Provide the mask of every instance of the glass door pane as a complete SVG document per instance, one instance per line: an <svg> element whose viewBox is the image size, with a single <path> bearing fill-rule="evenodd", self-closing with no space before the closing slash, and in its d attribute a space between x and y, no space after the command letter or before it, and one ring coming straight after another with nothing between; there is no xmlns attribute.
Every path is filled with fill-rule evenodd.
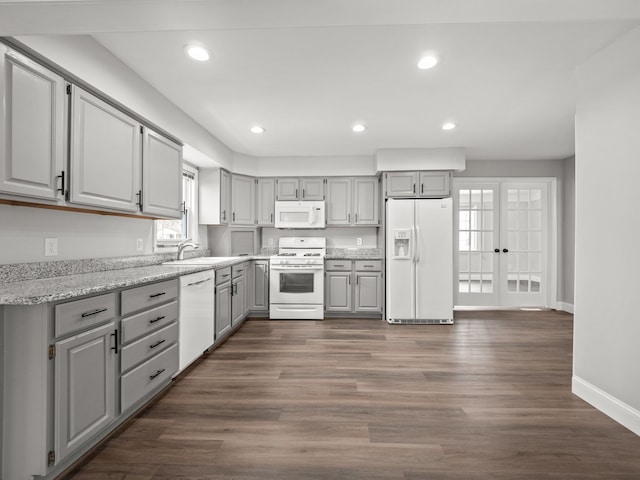
<svg viewBox="0 0 640 480"><path fill-rule="evenodd" d="M501 275L504 279L501 283L501 305L510 306L543 306L547 304L546 292L547 286L547 183L505 183L501 186L502 204L502 223L501 234L503 241L500 248L508 250L502 252Z"/></svg>
<svg viewBox="0 0 640 480"><path fill-rule="evenodd" d="M455 305L497 305L499 292L497 283L498 259L494 251L499 243L498 217L499 197L499 184L460 184L455 187L454 193L457 257L454 262L457 275Z"/></svg>

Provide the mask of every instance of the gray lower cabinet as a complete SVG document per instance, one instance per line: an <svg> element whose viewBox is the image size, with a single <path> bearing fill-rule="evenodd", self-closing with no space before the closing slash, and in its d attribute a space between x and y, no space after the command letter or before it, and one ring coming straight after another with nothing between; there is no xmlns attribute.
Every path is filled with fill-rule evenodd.
<svg viewBox="0 0 640 480"><path fill-rule="evenodd" d="M360 314L380 314L382 310L382 262L378 260L359 260L355 261L349 260L328 260L326 264L325 283L325 309L326 313L337 312Z"/></svg>
<svg viewBox="0 0 640 480"><path fill-rule="evenodd" d="M326 272L325 279L325 310L328 312L352 312L351 283L351 279L352 275L350 270L347 272Z"/></svg>
<svg viewBox="0 0 640 480"><path fill-rule="evenodd" d="M234 328L245 319L249 310L249 293L247 287L247 279L249 275L249 262L244 262L240 264L232 266L232 289L231 293L232 299L232 320L231 324Z"/></svg>
<svg viewBox="0 0 640 480"><path fill-rule="evenodd" d="M114 421L116 417L116 364L117 354L116 325L113 321L104 325L71 337L56 343L55 372L56 383L54 404L55 408L55 447L56 461L63 460L78 447L82 445Z"/></svg>
<svg viewBox="0 0 640 480"><path fill-rule="evenodd" d="M121 360L120 395L121 411L125 412L140 404L141 400L166 385L178 368L178 280L170 280L121 291L121 315L130 315L121 319Z"/></svg>
<svg viewBox="0 0 640 480"><path fill-rule="evenodd" d="M256 260L252 262L251 271L251 282L253 286L251 290L251 301L250 310L253 312L269 312L269 260Z"/></svg>
<svg viewBox="0 0 640 480"><path fill-rule="evenodd" d="M231 267L227 267L216 271L215 315L215 339L216 343L226 337L231 330L231 326L232 298L231 293L232 289L231 276Z"/></svg>

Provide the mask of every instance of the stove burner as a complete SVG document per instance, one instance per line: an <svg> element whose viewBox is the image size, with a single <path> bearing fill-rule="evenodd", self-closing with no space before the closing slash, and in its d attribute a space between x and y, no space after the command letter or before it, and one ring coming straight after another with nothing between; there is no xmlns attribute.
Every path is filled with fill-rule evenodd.
<svg viewBox="0 0 640 480"><path fill-rule="evenodd" d="M308 253L304 253L304 256L321 256L321 254L320 253L316 253L310 252Z"/></svg>

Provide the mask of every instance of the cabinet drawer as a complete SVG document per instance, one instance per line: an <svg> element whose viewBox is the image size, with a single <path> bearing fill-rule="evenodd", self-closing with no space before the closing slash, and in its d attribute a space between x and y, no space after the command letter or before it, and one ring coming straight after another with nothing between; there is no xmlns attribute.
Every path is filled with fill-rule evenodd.
<svg viewBox="0 0 640 480"><path fill-rule="evenodd" d="M122 344L125 344L135 339L154 331L171 323L177 320L178 316L178 302L174 301L166 305L149 310L122 320L121 322L122 336Z"/></svg>
<svg viewBox="0 0 640 480"><path fill-rule="evenodd" d="M359 260L355 262L355 267L356 271L382 271L382 260Z"/></svg>
<svg viewBox="0 0 640 480"><path fill-rule="evenodd" d="M177 342L178 338L178 325L175 321L174 323L136 341L122 348L121 353L121 372L125 372L139 363L146 360L166 348L172 344Z"/></svg>
<svg viewBox="0 0 640 480"><path fill-rule="evenodd" d="M230 281L232 276L232 271L231 267L226 267L215 271L217 272L216 273L216 285L219 285Z"/></svg>
<svg viewBox="0 0 640 480"><path fill-rule="evenodd" d="M327 260L325 264L325 269L335 271L350 271L352 268L352 260Z"/></svg>
<svg viewBox="0 0 640 480"><path fill-rule="evenodd" d="M126 315L143 309L147 309L166 302L178 297L178 279L156 283L126 290L121 293L121 315Z"/></svg>
<svg viewBox="0 0 640 480"><path fill-rule="evenodd" d="M128 373L121 377L121 411L123 412L127 410L148 394L166 384L166 383L178 369L178 348L177 344L173 344L170 348L153 357Z"/></svg>
<svg viewBox="0 0 640 480"><path fill-rule="evenodd" d="M232 266L232 277L235 278L243 274L247 271L248 266L248 262L245 262L240 264Z"/></svg>
<svg viewBox="0 0 640 480"><path fill-rule="evenodd" d="M115 294L112 293L56 305L55 310L55 336L57 337L83 330L87 328L103 323L115 317Z"/></svg>

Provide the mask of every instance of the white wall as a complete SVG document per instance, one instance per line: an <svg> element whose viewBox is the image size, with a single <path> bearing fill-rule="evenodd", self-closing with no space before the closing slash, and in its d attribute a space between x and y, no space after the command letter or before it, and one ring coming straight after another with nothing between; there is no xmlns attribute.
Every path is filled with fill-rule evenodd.
<svg viewBox="0 0 640 480"><path fill-rule="evenodd" d="M345 176L376 175L376 170L373 156L343 156L315 157L311 156L297 157L254 157L235 153L234 158L233 172L256 176Z"/></svg>
<svg viewBox="0 0 640 480"><path fill-rule="evenodd" d="M563 280L559 297L569 311L574 309L574 295L575 287L574 283L575 273L575 166L575 157L571 157L563 161L564 172L563 181L562 233L562 277Z"/></svg>
<svg viewBox="0 0 640 480"><path fill-rule="evenodd" d="M578 87L576 121L576 252L574 354L574 391L640 435L640 321L638 317L638 295L640 264L638 241L640 230L639 202L637 193L640 174L640 28L636 28L616 42L600 52L578 69Z"/></svg>
<svg viewBox="0 0 640 480"><path fill-rule="evenodd" d="M285 236L299 236L303 237L312 236L322 236L327 238L327 247L332 248L377 248L382 246L377 245L378 227L329 227L319 232L316 230L305 230L266 228L262 228L262 247L277 247L279 238ZM356 242L358 238L362 238L362 245L358 246Z"/></svg>

